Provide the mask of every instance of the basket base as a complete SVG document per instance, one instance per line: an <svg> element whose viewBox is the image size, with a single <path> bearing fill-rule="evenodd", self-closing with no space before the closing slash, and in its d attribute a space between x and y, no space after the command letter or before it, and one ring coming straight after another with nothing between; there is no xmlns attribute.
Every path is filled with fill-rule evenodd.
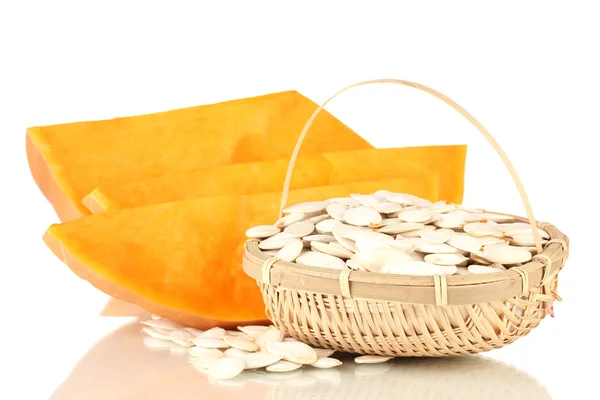
<svg viewBox="0 0 600 400"><path fill-rule="evenodd" d="M526 295L482 304L442 306L414 304L343 298L342 296L289 290L259 283L266 306L266 313L276 327L284 331L287 335L315 347L325 348L355 354L401 357L431 357L460 356L484 352L503 347L526 335L540 323L548 313L550 303L545 300L548 296L540 296L542 289L533 287ZM553 287L558 283L556 277L548 286Z"/></svg>

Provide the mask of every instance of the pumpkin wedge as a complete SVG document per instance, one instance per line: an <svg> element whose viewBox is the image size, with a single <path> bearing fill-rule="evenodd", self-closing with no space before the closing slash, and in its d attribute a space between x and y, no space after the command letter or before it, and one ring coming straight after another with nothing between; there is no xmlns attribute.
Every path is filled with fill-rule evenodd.
<svg viewBox="0 0 600 400"><path fill-rule="evenodd" d="M78 218L91 213L80 201L96 187L107 186L211 166L283 158L290 156L300 132L318 105L296 91L286 91L259 96L144 115L124 117L108 120L91 121L32 127L27 130L26 143L29 165L35 181L62 221ZM317 118L303 146L302 155L310 155L324 152L373 148L370 144L325 110Z"/></svg>
<svg viewBox="0 0 600 400"><path fill-rule="evenodd" d="M281 192L259 194L212 196L106 212L59 224L50 225L43 239L50 249L70 267L73 272L107 294L124 301L136 304L146 310L189 326L205 329L213 326L234 327L241 323L267 321L262 298L255 281L244 273L241 266L246 229L254 225L274 223L278 216ZM356 193L372 193L379 189L413 193L433 201L438 199L438 183L436 179L418 181L402 179L383 180L332 185L290 191L288 203L319 200Z"/></svg>
<svg viewBox="0 0 600 400"><path fill-rule="evenodd" d="M394 177L418 180L426 179L426 175L431 174L438 176L440 185L439 197L449 202L461 203L463 195L464 169L466 154L466 145L455 146L433 146L375 149L326 153L298 158L292 175L291 188L303 188L333 184L394 178ZM246 194L274 192L282 189L289 162L288 158L276 160L237 164L207 168L111 186L99 187L83 199L83 203L92 213L206 196L226 194Z"/></svg>

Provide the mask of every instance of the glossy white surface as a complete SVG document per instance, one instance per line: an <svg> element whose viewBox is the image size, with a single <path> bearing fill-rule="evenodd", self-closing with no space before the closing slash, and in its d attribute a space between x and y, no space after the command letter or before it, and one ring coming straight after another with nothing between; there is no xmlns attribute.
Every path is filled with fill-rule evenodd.
<svg viewBox="0 0 600 400"><path fill-rule="evenodd" d="M144 346L144 334L140 332L141 325L137 319L123 317L116 328L102 337L82 355L64 381L51 395L50 400L83 399L93 400L116 399L139 400L166 399L239 399L241 395L247 400L304 399L337 399L384 400L400 398L413 399L551 399L550 394L542 382L517 367L486 356L474 356L444 359L397 359L381 364L356 364L352 355L337 353L333 356L343 361L343 365L333 369L321 369L306 367L287 373L272 373L253 371L245 371L234 379L220 381L209 378L189 364L187 352L176 345L161 349ZM120 302L113 302L117 309L112 311L119 311ZM148 315L140 314L141 319L146 319Z"/></svg>

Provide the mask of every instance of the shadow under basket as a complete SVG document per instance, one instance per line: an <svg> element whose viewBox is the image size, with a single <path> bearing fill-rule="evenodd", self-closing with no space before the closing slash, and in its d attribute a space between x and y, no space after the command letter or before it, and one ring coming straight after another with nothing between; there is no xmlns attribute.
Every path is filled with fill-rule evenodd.
<svg viewBox="0 0 600 400"><path fill-rule="evenodd" d="M558 275L568 256L568 238L551 224L536 221L521 183L507 157L486 129L461 107L440 93L417 83L392 79L361 82L341 90L319 107L308 122L300 136L291 160L283 192L281 210L284 209L291 174L297 153L310 124L327 102L344 90L367 83L394 83L414 87L437 97L456 109L482 133L497 151L512 175L527 210L529 219L513 216L514 220L527 222L546 231L550 237L543 247L536 228L535 232L537 254L526 264L496 273L464 275L411 276L313 267L284 261L264 253L258 246L259 239L248 240L244 245L243 268L245 273L256 280L262 293L268 318L288 335L313 346L351 353L390 356L436 357L468 355L503 347L528 334L551 312L553 302L560 299L557 293Z"/></svg>

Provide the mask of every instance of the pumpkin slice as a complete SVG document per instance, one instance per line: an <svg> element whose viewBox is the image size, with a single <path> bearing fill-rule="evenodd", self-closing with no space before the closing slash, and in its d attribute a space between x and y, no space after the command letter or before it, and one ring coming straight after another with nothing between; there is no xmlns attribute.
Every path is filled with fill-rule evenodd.
<svg viewBox="0 0 600 400"><path fill-rule="evenodd" d="M62 221L69 220L91 213L80 201L95 188L212 166L289 157L305 124L318 105L296 91L288 91L224 102L144 115L125 117L108 120L81 122L28 128L26 142L29 165L36 182ZM310 155L324 152L373 148L370 144L325 110L317 118L303 145L302 155Z"/></svg>
<svg viewBox="0 0 600 400"><path fill-rule="evenodd" d="M234 327L238 324L266 320L263 301L256 282L242 271L241 263L246 230L251 226L273 223L278 218L281 192L249 195L227 195L198 198L147 206L105 212L50 226L43 238L46 243L76 274L107 294L139 306L146 310L187 325L203 329L213 326ZM358 193L371 193L383 188L398 192L409 192L433 201L438 200L438 181L434 180L391 179L367 182L358 182L294 190L290 191L288 204L304 201L312 201Z"/></svg>
<svg viewBox="0 0 600 400"><path fill-rule="evenodd" d="M423 147L376 149L327 153L297 158L290 188L302 188L334 184L392 178L394 177L421 180L428 174L439 175L440 188L439 197L449 202L461 203L463 194L464 169L466 153L466 146L427 146ZM83 200L84 205L93 213L116 209L147 205L198 197L226 194L246 194L274 192L282 189L289 162L288 158L270 161L236 164L207 168L117 185L97 188Z"/></svg>

